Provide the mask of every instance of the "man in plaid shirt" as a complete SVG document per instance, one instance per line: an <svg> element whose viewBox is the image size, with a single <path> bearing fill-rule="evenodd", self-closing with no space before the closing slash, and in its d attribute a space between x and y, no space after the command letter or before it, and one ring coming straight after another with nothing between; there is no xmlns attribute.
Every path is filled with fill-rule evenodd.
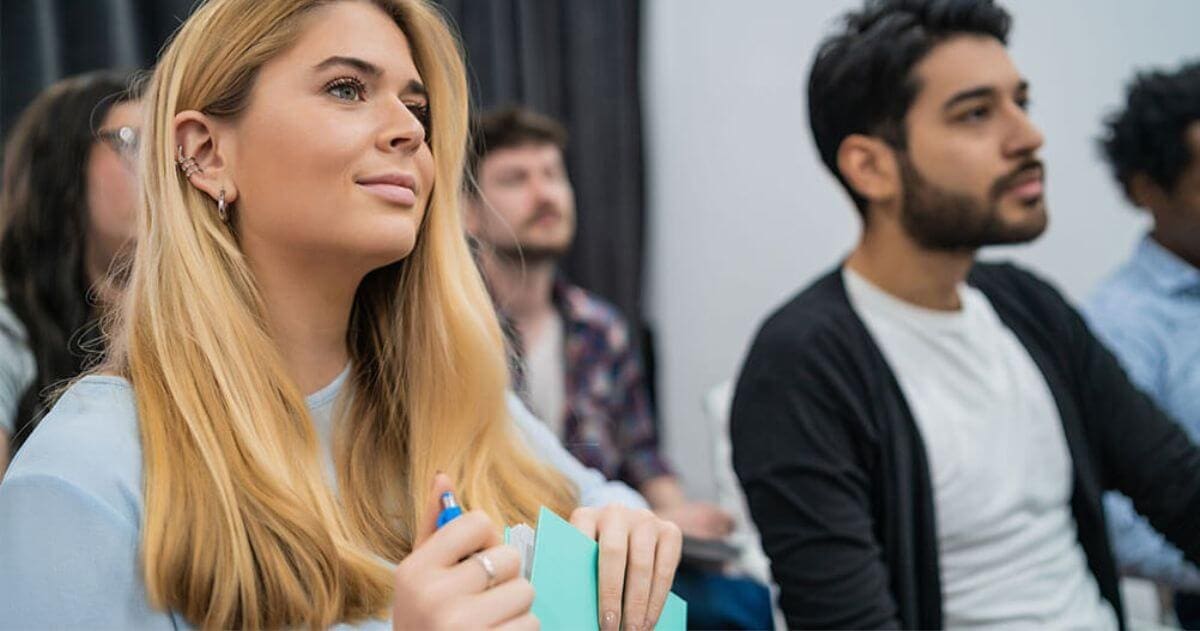
<svg viewBox="0 0 1200 631"><path fill-rule="evenodd" d="M468 195L467 229L480 245L480 264L502 316L509 325L519 359L514 371L514 385L533 411L554 430L571 453L582 462L639 490L659 515L676 523L686 535L700 538L720 538L730 533L732 518L713 505L688 501L679 483L660 453L644 375L628 326L613 305L566 281L558 271L558 262L568 249L575 231L574 197L563 159L567 133L556 121L523 109L507 109L481 119L471 169L478 188Z"/></svg>

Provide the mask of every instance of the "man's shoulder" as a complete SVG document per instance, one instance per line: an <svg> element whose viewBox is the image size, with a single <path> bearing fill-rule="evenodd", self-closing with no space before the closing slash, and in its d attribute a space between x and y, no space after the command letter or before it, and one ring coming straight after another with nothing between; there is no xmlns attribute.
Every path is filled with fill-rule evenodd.
<svg viewBox="0 0 1200 631"><path fill-rule="evenodd" d="M1126 363L1139 356L1156 365L1171 346L1174 335L1174 307L1153 285L1153 279L1147 278L1132 266L1127 264L1117 269L1096 286L1083 305L1082 311L1089 326L1101 340Z"/></svg>
<svg viewBox="0 0 1200 631"><path fill-rule="evenodd" d="M869 336L846 296L840 268L822 276L796 293L766 317L756 333L747 357L747 364L758 363L774 364L780 362L792 364L807 357L845 356L847 349L856 344L869 343Z"/></svg>
<svg viewBox="0 0 1200 631"><path fill-rule="evenodd" d="M1116 321L1135 320L1149 323L1156 320L1147 316L1147 312L1153 312L1161 306L1163 298L1154 283L1154 279L1150 278L1130 262L1125 262L1096 285L1084 304L1084 310L1090 320L1109 322Z"/></svg>
<svg viewBox="0 0 1200 631"><path fill-rule="evenodd" d="M997 311L1026 312L1045 318L1073 317L1074 308L1054 282L1029 269L1009 261L979 262L972 269L968 278L969 284L983 292Z"/></svg>
<svg viewBox="0 0 1200 631"><path fill-rule="evenodd" d="M559 289L561 308L566 311L573 319L583 321L596 326L627 326L625 319L616 306L599 295L580 286L563 282Z"/></svg>
<svg viewBox="0 0 1200 631"><path fill-rule="evenodd" d="M1001 260L988 262L978 262L972 267L968 280L970 284L987 289L1003 288L1024 291L1047 292L1058 293L1051 282L1033 271L1011 261Z"/></svg>
<svg viewBox="0 0 1200 631"><path fill-rule="evenodd" d="M561 282L556 290L558 307L565 324L575 329L581 328L607 346L615 349L628 347L630 343L630 328L626 319L615 305L593 292L573 284Z"/></svg>

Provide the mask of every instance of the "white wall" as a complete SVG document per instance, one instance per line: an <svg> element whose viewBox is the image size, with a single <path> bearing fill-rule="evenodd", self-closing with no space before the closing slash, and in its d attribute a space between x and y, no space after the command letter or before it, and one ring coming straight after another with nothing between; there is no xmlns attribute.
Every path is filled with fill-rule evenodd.
<svg viewBox="0 0 1200 631"><path fill-rule="evenodd" d="M815 46L836 17L859 2L843 0L650 0L645 6L643 84L648 145L648 318L658 328L659 390L667 452L680 468L691 493L711 498L710 437L704 430L701 401L708 388L734 375L753 334L764 315L833 264L852 247L859 228L854 210L819 160L808 129L804 89ZM1104 114L1120 103L1123 87L1136 67L1176 64L1186 56L1200 56L1200 3L1195 0L1010 0L1004 3L1015 17L1009 51L1032 85L1033 116L1048 137L1042 155L1047 165L1051 228L1033 245L983 253L985 257L1015 258L1054 279L1075 300L1081 299L1104 274L1126 256L1146 223L1125 204L1098 156L1095 144Z"/></svg>

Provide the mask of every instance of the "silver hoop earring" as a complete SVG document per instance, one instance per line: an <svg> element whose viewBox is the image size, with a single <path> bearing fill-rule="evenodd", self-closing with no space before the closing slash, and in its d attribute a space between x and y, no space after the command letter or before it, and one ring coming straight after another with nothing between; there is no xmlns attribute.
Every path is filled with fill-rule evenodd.
<svg viewBox="0 0 1200 631"><path fill-rule="evenodd" d="M219 193L217 210L219 218L223 223L228 223L228 209L225 194L225 189L221 188Z"/></svg>

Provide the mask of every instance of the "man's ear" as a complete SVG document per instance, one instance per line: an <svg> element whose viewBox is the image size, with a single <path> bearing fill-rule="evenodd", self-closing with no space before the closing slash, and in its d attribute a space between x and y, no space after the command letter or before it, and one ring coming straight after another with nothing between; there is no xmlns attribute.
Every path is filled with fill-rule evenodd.
<svg viewBox="0 0 1200 631"><path fill-rule="evenodd" d="M177 159L181 153L184 159L192 158L200 169L188 178L190 183L210 196L213 200L217 200L224 189L226 203L233 203L238 197L237 187L232 176L231 161L233 157L232 146L220 125L210 117L196 110L185 110L177 114L173 121L176 143Z"/></svg>
<svg viewBox="0 0 1200 631"><path fill-rule="evenodd" d="M1135 205L1146 210L1166 208L1168 200L1168 194L1146 174L1140 172L1132 175L1125 186L1131 200Z"/></svg>
<svg viewBox="0 0 1200 631"><path fill-rule="evenodd" d="M851 188L860 196L873 203L885 202L898 198L902 193L902 185L899 166L895 150L883 140L876 137L859 134L853 134L846 137L839 146L837 156L838 169Z"/></svg>

